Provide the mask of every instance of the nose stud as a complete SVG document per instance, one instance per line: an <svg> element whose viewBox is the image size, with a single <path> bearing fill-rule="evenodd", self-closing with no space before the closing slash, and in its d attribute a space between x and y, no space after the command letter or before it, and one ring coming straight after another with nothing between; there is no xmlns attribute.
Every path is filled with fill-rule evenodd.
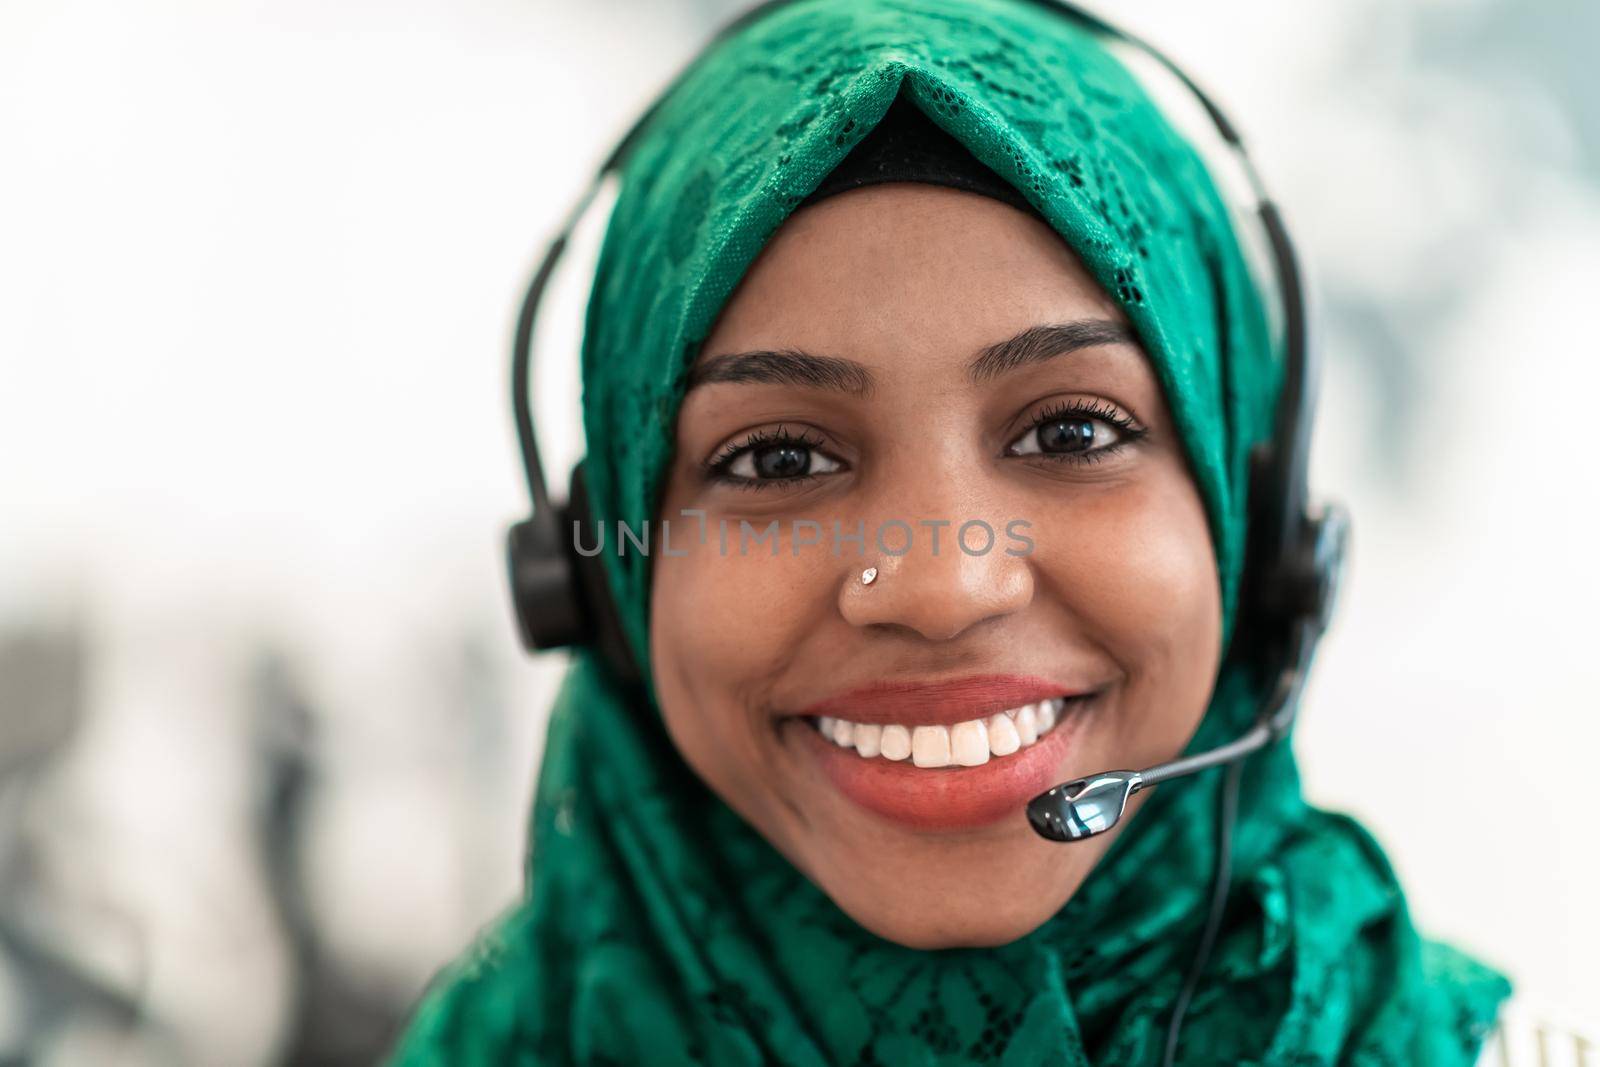
<svg viewBox="0 0 1600 1067"><path fill-rule="evenodd" d="M876 567L869 567L861 573L861 581L862 585L867 586L871 585L876 579L878 575L878 571Z"/></svg>

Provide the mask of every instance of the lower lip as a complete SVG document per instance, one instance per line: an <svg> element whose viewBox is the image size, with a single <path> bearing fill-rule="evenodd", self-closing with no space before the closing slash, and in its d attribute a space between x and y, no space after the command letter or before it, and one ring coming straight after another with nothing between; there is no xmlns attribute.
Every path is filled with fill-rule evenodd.
<svg viewBox="0 0 1600 1067"><path fill-rule="evenodd" d="M832 783L849 799L870 812L915 830L948 831L984 827L1011 816L1024 822L1024 805L1033 797L1058 783L1061 767L1085 708L1072 706L1052 730L1030 746L1009 756L991 758L987 763L974 767L918 768L908 759L900 761L863 757L824 738L808 720L790 719Z"/></svg>

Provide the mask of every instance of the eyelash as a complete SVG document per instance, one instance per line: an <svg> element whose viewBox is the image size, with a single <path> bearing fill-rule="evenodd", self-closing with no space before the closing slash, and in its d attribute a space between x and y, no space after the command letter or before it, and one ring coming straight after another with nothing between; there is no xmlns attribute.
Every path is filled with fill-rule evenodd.
<svg viewBox="0 0 1600 1067"><path fill-rule="evenodd" d="M1131 418L1104 401L1074 399L1053 404L1036 415L1025 430L1012 441L1018 441L1047 423L1071 416L1089 417L1103 421L1115 427L1123 437L1118 442L1083 452L1051 453L1042 452L1031 454L1025 458L1082 464L1101 462L1144 437L1148 432Z"/></svg>
<svg viewBox="0 0 1600 1067"><path fill-rule="evenodd" d="M1066 453L1032 453L1025 458L1082 464L1100 462L1143 437L1147 432L1132 419L1104 401L1075 399L1056 403L1037 414L1016 441L1049 422L1071 416L1089 417L1103 421L1117 428L1123 438L1116 443L1084 452ZM744 454L765 445L785 445L820 450L825 441L807 432L794 433L780 425L770 431L758 430L724 446L701 465L708 480L757 491L806 482L819 476L810 474L778 479L751 479L730 474L729 470L735 460Z"/></svg>
<svg viewBox="0 0 1600 1067"><path fill-rule="evenodd" d="M729 469L738 457L764 445L786 445L818 450L825 444L825 440L802 431L796 435L780 424L772 431L758 430L724 446L702 465L706 477L711 480L745 489L762 490L781 487L811 480L818 476L810 474L780 479L750 479L730 474Z"/></svg>

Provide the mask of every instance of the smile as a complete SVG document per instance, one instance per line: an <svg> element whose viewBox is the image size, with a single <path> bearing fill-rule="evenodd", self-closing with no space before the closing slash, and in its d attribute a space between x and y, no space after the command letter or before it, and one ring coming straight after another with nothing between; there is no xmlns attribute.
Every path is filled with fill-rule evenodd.
<svg viewBox="0 0 1600 1067"><path fill-rule="evenodd" d="M971 719L949 725L857 723L841 718L819 716L809 720L820 734L841 748L854 750L859 757L897 762L909 760L917 768L979 767L992 759L1009 757L1033 745L1055 726L1073 698L1056 697L1007 709L984 718Z"/></svg>
<svg viewBox="0 0 1600 1067"><path fill-rule="evenodd" d="M880 682L831 696L780 720L794 727L793 740L823 780L858 809L915 831L949 832L1014 821L1020 832L1028 833L1024 807L1029 799L1064 778L1080 739L1108 691L1108 683L1073 685L1071 680L1013 675L979 675L925 682Z"/></svg>

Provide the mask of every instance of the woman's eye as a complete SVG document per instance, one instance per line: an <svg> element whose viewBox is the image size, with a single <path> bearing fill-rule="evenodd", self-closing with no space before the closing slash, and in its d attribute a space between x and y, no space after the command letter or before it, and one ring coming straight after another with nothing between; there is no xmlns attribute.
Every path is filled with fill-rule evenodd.
<svg viewBox="0 0 1600 1067"><path fill-rule="evenodd" d="M1036 455L1068 458L1102 451L1124 443L1136 434L1128 424L1119 425L1107 416L1076 413L1059 413L1045 416L1011 444L1006 451L1008 455Z"/></svg>
<svg viewBox="0 0 1600 1067"><path fill-rule="evenodd" d="M741 482L782 482L835 472L841 469L842 464L820 451L817 447L803 441L782 440L744 446L720 463L720 472L727 480Z"/></svg>

